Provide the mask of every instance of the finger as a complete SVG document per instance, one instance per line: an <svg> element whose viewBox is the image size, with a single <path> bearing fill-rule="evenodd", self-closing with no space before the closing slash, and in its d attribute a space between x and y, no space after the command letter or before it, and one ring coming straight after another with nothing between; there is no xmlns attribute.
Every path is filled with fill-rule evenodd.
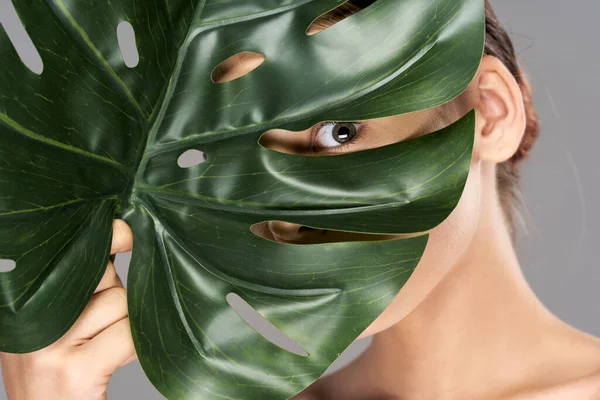
<svg viewBox="0 0 600 400"><path fill-rule="evenodd" d="M113 219L113 232L111 248L110 253L111 255L117 253L131 251L133 244L133 235L131 230L128 224L124 220L118 219Z"/></svg>
<svg viewBox="0 0 600 400"><path fill-rule="evenodd" d="M115 287L122 287L124 286L120 278L117 273L115 268L113 262L109 260L107 264L107 267L103 276L99 284L93 293L95 294L110 288Z"/></svg>
<svg viewBox="0 0 600 400"><path fill-rule="evenodd" d="M74 324L64 336L65 342L76 346L84 344L109 327L119 321L128 316L126 293L125 289L121 287L112 287L93 295L82 313Z"/></svg>
<svg viewBox="0 0 600 400"><path fill-rule="evenodd" d="M97 373L103 375L108 375L113 373L121 366L134 360L135 350L130 328L129 318L124 318L109 327L103 331L81 347L79 354L84 360L88 360L92 359L98 361L90 368L95 368Z"/></svg>

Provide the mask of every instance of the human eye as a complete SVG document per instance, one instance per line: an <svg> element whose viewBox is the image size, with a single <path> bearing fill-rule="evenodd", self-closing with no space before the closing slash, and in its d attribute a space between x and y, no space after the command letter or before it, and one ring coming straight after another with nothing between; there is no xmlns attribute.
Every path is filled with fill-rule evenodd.
<svg viewBox="0 0 600 400"><path fill-rule="evenodd" d="M363 137L363 124L356 122L333 122L325 122L318 124L313 128L311 136L311 147L314 152L327 151L331 151L340 152L346 150Z"/></svg>

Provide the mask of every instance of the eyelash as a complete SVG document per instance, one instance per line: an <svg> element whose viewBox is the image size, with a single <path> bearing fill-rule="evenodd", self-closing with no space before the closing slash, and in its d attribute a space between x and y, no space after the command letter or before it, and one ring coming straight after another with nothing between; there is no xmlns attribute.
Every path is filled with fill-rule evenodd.
<svg viewBox="0 0 600 400"><path fill-rule="evenodd" d="M341 151L348 148L359 140L363 138L363 126L360 122L354 121L327 121L319 124L314 127L311 133L311 147L314 152L319 152L325 149L329 151ZM342 122L344 122L357 125L357 131L354 137L350 141L331 147L324 147L318 145L316 139L319 132L322 128L329 125L334 125Z"/></svg>

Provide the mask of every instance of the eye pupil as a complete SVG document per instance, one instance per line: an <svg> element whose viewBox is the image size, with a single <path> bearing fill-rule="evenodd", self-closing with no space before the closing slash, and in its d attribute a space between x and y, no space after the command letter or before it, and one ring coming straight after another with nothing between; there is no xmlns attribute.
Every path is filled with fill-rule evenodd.
<svg viewBox="0 0 600 400"><path fill-rule="evenodd" d="M355 134L354 129L355 128L353 124L343 123L339 123L339 128L335 129L333 133L336 141L340 143L345 143L352 139Z"/></svg>

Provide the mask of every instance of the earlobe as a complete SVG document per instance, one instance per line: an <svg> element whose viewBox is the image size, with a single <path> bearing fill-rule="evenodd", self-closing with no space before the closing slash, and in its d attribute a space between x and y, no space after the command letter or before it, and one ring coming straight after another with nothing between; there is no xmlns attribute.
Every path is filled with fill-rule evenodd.
<svg viewBox="0 0 600 400"><path fill-rule="evenodd" d="M481 122L478 131L477 150L479 159L496 163L502 162L510 158L518 149L525 130L526 118L521 90L516 80L504 64L497 57L485 55L483 59L478 76L477 87L477 107Z"/></svg>

